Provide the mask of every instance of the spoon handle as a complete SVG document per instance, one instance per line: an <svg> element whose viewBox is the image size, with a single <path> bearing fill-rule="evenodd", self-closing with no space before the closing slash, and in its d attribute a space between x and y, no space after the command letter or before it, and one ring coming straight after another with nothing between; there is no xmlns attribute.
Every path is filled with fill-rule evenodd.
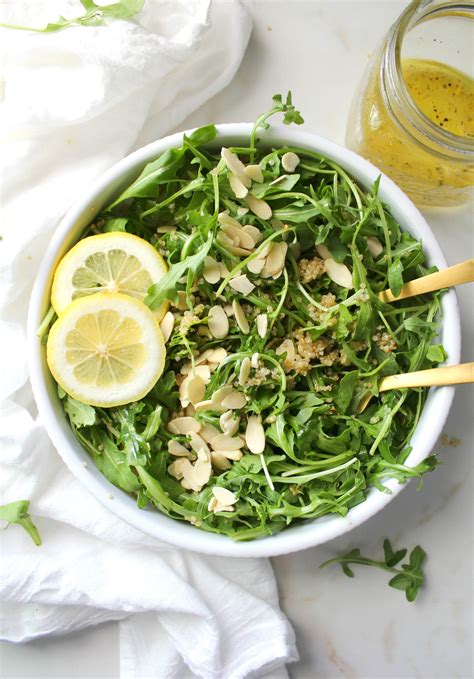
<svg viewBox="0 0 474 679"><path fill-rule="evenodd" d="M453 365L385 377L379 382L379 392L395 389L415 387L436 386L441 386L474 382L474 362Z"/></svg>
<svg viewBox="0 0 474 679"><path fill-rule="evenodd" d="M378 296L384 302L388 303L411 297L417 295L442 289L470 282L474 282L474 259L470 259L463 262L426 276L410 281L402 286L400 294L395 297L392 293L390 289L380 292Z"/></svg>

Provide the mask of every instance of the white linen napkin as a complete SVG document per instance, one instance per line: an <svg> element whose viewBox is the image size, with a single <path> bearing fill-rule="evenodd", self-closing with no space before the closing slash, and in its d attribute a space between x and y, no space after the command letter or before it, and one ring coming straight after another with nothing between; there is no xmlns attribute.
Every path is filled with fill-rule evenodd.
<svg viewBox="0 0 474 679"><path fill-rule="evenodd" d="M284 663L297 659L293 631L280 609L272 568L266 559L235 560L196 555L161 543L128 526L99 504L71 475L53 448L38 417L28 382L25 352L25 323L30 292L39 262L55 227L71 203L104 171L137 145L161 136L231 80L241 60L250 32L250 20L237 0L171 0L149 0L135 21L110 21L106 27L78 27L47 35L0 29L0 199L0 398L0 504L30 498L32 512L43 539L43 546L35 547L26 534L14 525L0 535L0 599L0 638L20 643L48 634L61 634L109 620L120 620L121 677L125 679L184 678L229 679L251 676L285 677ZM24 2L0 2L0 22L40 26L62 14L70 17L82 13L79 3L64 0Z"/></svg>

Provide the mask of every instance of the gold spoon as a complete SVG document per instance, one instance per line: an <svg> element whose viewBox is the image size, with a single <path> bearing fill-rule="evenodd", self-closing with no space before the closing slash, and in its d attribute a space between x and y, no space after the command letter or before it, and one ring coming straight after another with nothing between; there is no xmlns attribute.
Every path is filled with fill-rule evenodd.
<svg viewBox="0 0 474 679"><path fill-rule="evenodd" d="M381 379L378 385L378 391L382 392L390 390L415 387L438 386L442 386L474 382L474 362L456 365L452 365L407 373L388 376ZM362 413L367 406L373 395L369 393L363 396L357 407L357 413Z"/></svg>
<svg viewBox="0 0 474 679"><path fill-rule="evenodd" d="M470 259L463 262L434 273L422 277L411 281L403 285L399 296L394 296L390 289L381 292L377 295L382 301L388 303L418 295L470 282L474 282L474 259Z"/></svg>

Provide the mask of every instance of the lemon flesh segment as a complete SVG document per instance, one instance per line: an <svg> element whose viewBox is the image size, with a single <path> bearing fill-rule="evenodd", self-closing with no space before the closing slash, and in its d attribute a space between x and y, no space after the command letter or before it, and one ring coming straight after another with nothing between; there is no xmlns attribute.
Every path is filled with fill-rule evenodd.
<svg viewBox="0 0 474 679"><path fill-rule="evenodd" d="M116 293L97 293L72 302L51 328L46 347L47 362L53 376L60 386L75 399L93 406L111 407L125 404L142 399L155 384L163 371L166 351L162 334L155 316L143 303L127 295Z"/></svg>
<svg viewBox="0 0 474 679"><path fill-rule="evenodd" d="M150 243L132 234L120 232L113 232L88 237L81 240L65 255L56 268L52 285L51 298L52 306L59 317L72 301L90 295L103 292L113 292L126 294L143 301L150 286L160 280L167 273L167 267L163 259ZM159 309L153 312L159 322L168 309L168 303L164 303Z"/></svg>

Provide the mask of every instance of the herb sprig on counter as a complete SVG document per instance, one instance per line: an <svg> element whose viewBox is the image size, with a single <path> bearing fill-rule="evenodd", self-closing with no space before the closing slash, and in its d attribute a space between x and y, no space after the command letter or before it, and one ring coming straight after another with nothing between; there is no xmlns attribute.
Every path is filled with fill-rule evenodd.
<svg viewBox="0 0 474 679"><path fill-rule="evenodd" d="M443 346L432 344L439 328L439 292L385 305L377 293L429 273L421 243L401 228L388 207L380 200L378 181L370 188L360 186L337 163L317 153L297 147L271 147L257 137L267 125L268 114L258 117L247 146L221 149L213 124L195 131L178 147L167 151L146 166L141 175L96 218L84 235L117 230L135 234L151 243L168 263L168 274L149 288L145 302L154 310L169 301L174 326L168 338L165 371L154 388L139 402L112 408L86 407L60 391L64 408L79 441L111 482L136 496L140 508L150 503L169 516L236 540L248 540L280 531L293 523L330 514L346 515L351 508L365 500L371 487L388 494L387 478L403 483L432 470L437 463L434 455L414 466L407 466L411 440L427 396L424 389L378 393L377 382L382 376L432 367L446 358ZM224 433L221 403L231 391L233 402L226 425L233 428L232 436L243 441L233 450L211 450L206 481L197 480L198 453L195 436L170 423L187 416L212 449L212 436ZM200 373L207 384L199 409L186 404L185 380ZM282 113L289 122L303 122L290 99L276 95L271 113ZM357 405L368 391L374 395L368 408L359 415ZM215 506L219 488L229 492L227 504ZM247 182L243 163L255 179ZM180 475L185 467L192 484Z"/></svg>
<svg viewBox="0 0 474 679"><path fill-rule="evenodd" d="M34 524L28 512L30 502L27 500L23 500L13 502L0 506L0 520L7 522L7 527L11 524L16 524L20 526L29 534L35 545L40 546L41 544L41 538L38 530Z"/></svg>
<svg viewBox="0 0 474 679"><path fill-rule="evenodd" d="M320 569L331 564L338 563L347 577L354 578L354 573L348 565L365 565L375 567L395 574L387 584L391 587L403 591L408 602L413 602L424 582L424 575L422 567L426 558L426 553L419 545L414 548L408 557L408 561L399 568L395 568L407 555L408 549L394 550L389 540L385 539L383 544L384 554L384 561L379 561L368 558L361 555L360 549L356 548L341 556L330 559L320 565Z"/></svg>

